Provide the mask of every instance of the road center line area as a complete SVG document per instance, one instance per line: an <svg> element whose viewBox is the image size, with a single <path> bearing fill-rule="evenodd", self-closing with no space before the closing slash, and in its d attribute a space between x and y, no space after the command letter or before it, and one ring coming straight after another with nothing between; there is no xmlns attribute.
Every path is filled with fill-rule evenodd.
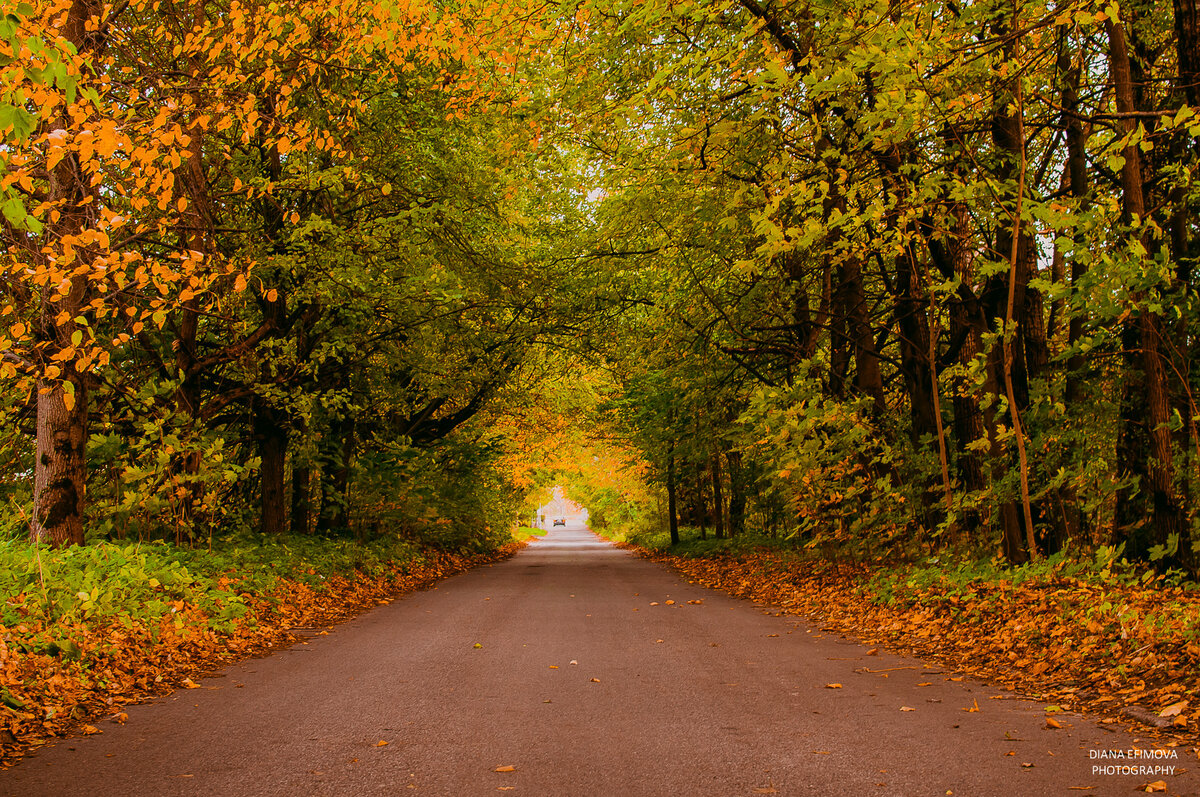
<svg viewBox="0 0 1200 797"><path fill-rule="evenodd" d="M1164 779L1174 794L1200 794L1195 764L1077 715L1056 715L1061 728L1047 727L1045 707L964 678L931 663L876 651L805 622L683 581L677 573L612 546L579 525L557 528L508 561L463 574L374 610L270 657L244 662L157 701L129 708L126 724L101 723L101 734L61 741L0 774L0 793L8 795L472 795L493 794L618 797L756 795L1125 795L1141 784Z"/></svg>

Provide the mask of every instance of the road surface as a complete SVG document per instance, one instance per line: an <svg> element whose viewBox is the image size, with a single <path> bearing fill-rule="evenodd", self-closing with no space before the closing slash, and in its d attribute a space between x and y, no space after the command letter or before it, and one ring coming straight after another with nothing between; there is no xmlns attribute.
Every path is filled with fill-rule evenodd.
<svg viewBox="0 0 1200 797"><path fill-rule="evenodd" d="M1046 728L1044 709L924 662L878 652L799 620L685 582L673 571L612 547L579 525L555 529L510 560L464 574L366 613L268 658L247 661L153 703L128 708L128 723L101 722L102 734L61 741L0 775L0 795L155 795L484 795L609 797L779 795L1127 795L1140 784L1163 779L1172 793L1200 795L1196 758L1128 759L1135 737L1068 714L1059 729ZM1094 766L1175 766L1175 776L1103 774Z"/></svg>

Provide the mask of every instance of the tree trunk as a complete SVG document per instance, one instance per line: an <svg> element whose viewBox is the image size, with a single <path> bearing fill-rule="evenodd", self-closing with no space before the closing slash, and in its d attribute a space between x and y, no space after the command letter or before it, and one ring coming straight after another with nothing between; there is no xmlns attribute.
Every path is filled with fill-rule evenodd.
<svg viewBox="0 0 1200 797"><path fill-rule="evenodd" d="M739 537L745 530L745 517L746 499L742 461L742 453L735 449L729 451L726 456L728 465L730 492L729 507L729 534L731 538Z"/></svg>
<svg viewBox="0 0 1200 797"><path fill-rule="evenodd" d="M280 535L288 532L288 515L285 497L285 471L288 440L287 430L277 422L277 412L257 401L254 411L254 427L261 461L260 470L261 497L260 526L261 532L268 535Z"/></svg>
<svg viewBox="0 0 1200 797"><path fill-rule="evenodd" d="M1065 174L1070 196L1077 202L1081 212L1086 210L1090 202L1085 145L1087 134L1078 116L1078 86L1082 70L1074 63L1068 48L1067 32L1063 30L1060 35L1057 63L1062 89L1063 122L1068 155ZM1068 324L1067 346L1073 352L1068 356L1065 380L1064 401L1067 412L1072 419L1079 419L1088 411L1084 403L1085 358L1074 349L1083 337L1085 313L1080 307L1071 312ZM1059 491L1059 502L1063 525L1063 543L1084 540L1085 519L1073 487L1065 487ZM1088 270L1087 260L1079 254L1086 248L1082 230L1075 230L1076 251L1071 260L1070 282L1072 293L1077 292Z"/></svg>
<svg viewBox="0 0 1200 797"><path fill-rule="evenodd" d="M331 442L326 449L322 471L322 501L321 512L318 522L318 530L325 532L350 530L349 497L351 468L356 442L356 431L353 419L336 418L330 423L329 438Z"/></svg>
<svg viewBox="0 0 1200 797"><path fill-rule="evenodd" d="M853 349L855 368L855 389L862 395L872 398L875 415L881 416L887 411L880 362L875 346L875 340L868 314L862 278L860 261L855 257L848 257L839 262L840 276L843 289L848 330Z"/></svg>
<svg viewBox="0 0 1200 797"><path fill-rule="evenodd" d="M724 501L722 485L721 461L719 451L714 450L711 459L711 472L713 496L713 521L716 538L723 538L727 536L725 529L724 512Z"/></svg>
<svg viewBox="0 0 1200 797"><path fill-rule="evenodd" d="M1178 87L1182 89L1189 105L1200 105L1200 8L1195 0L1173 0L1177 61L1179 77Z"/></svg>
<svg viewBox="0 0 1200 797"><path fill-rule="evenodd" d="M1186 520L1174 482L1174 468L1171 433L1167 425L1170 417L1170 395L1167 372L1161 354L1162 338L1164 326L1161 316L1147 308L1145 297L1135 296L1140 305L1135 323L1137 333L1128 328L1129 343L1136 337L1137 349L1126 348L1128 365L1132 369L1140 365L1144 390L1143 405L1135 396L1127 396L1132 406L1122 414L1127 423L1137 422L1129 415L1144 408L1145 438L1150 450L1137 451L1130 443L1137 437L1131 434L1119 451L1123 460L1117 467L1135 472L1139 467L1135 459L1150 457L1142 487L1150 500L1151 525L1147 541L1162 546L1173 537L1180 542L1186 540ZM1130 63L1123 24L1109 19L1105 24L1110 44L1110 62L1118 113L1131 114L1136 110ZM1123 219L1128 223L1145 217L1146 208L1139 148L1130 145L1122 153L1125 160L1121 173ZM1162 559L1163 566L1179 566L1183 558L1178 554ZM1126 133L1133 131L1134 121L1126 116L1123 127ZM1144 555L1145 551L1130 551L1127 546L1127 554ZM1133 496L1126 494L1118 498L1127 503ZM1132 513L1125 507L1123 514L1128 518ZM1130 538L1132 544L1138 539L1138 535Z"/></svg>
<svg viewBox="0 0 1200 797"><path fill-rule="evenodd" d="M85 500L86 469L85 450L87 438L88 403L86 383L81 379L74 382L75 404L69 409L64 401L65 393L61 385L39 383L39 388L48 392L38 394L36 458L34 493L35 511L31 528L33 542L46 542L55 547L84 543L83 515Z"/></svg>
<svg viewBox="0 0 1200 797"><path fill-rule="evenodd" d="M303 464L293 462L292 475L291 516L291 532L297 534L308 534L311 530L311 492L312 468L307 462Z"/></svg>
<svg viewBox="0 0 1200 797"><path fill-rule="evenodd" d="M673 447L668 457L667 480L668 502L668 519L671 544L676 546L680 541L678 523L676 499L676 462Z"/></svg>
<svg viewBox="0 0 1200 797"><path fill-rule="evenodd" d="M1004 333L993 347L990 364L1008 401L1009 422L1016 441L1020 488L1020 505L1007 501L1000 511L1004 534L1004 554L1011 563L1022 563L1038 555L1030 490L1023 414L1029 407L1029 344L1036 341L1039 329L1044 330L1042 318L1032 319L1031 312L1040 313L1040 297L1033 302L1029 295L1029 281L1035 253L1030 232L1020 221L1026 168L1022 100L1019 76L1003 83L996 94L991 122L992 141L1001 159L994 172L1001 186L1016 180L1017 190L1004 189L1002 217L1007 214L1009 221L998 225L994 245L995 257L1008 260L1008 269L988 280L988 318L1003 320ZM1013 62L1019 54L1019 40L1013 32L1019 28L1015 9L1012 16L999 19L994 26L995 35L1004 42L1005 62Z"/></svg>
<svg viewBox="0 0 1200 797"><path fill-rule="evenodd" d="M31 540L58 546L84 543L83 519L87 476L86 450L89 403L88 377L76 371L77 353L60 362L51 360L57 353L76 349L71 336L84 331L74 319L84 312L91 292L87 276L68 273L69 287L67 295L54 301L45 296L38 321L39 336L46 346L43 354L43 373L50 369L61 370L57 378L52 371L37 383L36 450L34 467L33 514L30 526ZM49 175L48 199L59 207L56 223L44 230L43 240L50 241L76 236L88 225L96 211L96 190L74 154L62 159ZM104 35L95 23L104 6L97 0L75 0L67 11L60 33L81 54L101 46ZM89 272L88 261L95 255L92 246L76 249L75 262ZM73 127L70 118L62 118L57 124L66 129ZM43 294L53 292L48 285Z"/></svg>

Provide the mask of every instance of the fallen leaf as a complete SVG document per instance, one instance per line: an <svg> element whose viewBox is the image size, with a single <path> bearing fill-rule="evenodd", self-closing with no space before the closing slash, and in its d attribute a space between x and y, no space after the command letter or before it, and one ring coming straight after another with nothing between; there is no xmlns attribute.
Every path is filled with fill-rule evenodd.
<svg viewBox="0 0 1200 797"><path fill-rule="evenodd" d="M496 788L498 789L496 790L503 791L513 790L516 787L510 786L500 786Z"/></svg>
<svg viewBox="0 0 1200 797"><path fill-rule="evenodd" d="M590 680L591 682L600 683L600 680L597 678L591 678Z"/></svg>
<svg viewBox="0 0 1200 797"><path fill-rule="evenodd" d="M385 740L380 740L374 745L377 747L381 747L386 746L390 743L389 742Z"/></svg>
<svg viewBox="0 0 1200 797"><path fill-rule="evenodd" d="M578 661L576 660L572 660L568 663L571 665L578 665Z"/></svg>
<svg viewBox="0 0 1200 797"><path fill-rule="evenodd" d="M667 600L666 602L665 600L665 605L674 605L676 601L672 600Z"/></svg>
<svg viewBox="0 0 1200 797"><path fill-rule="evenodd" d="M869 650L868 650L866 654L870 656L874 656L878 654L878 648L873 648Z"/></svg>
<svg viewBox="0 0 1200 797"><path fill-rule="evenodd" d="M657 638L656 643L662 643L665 641L662 639L658 639Z"/></svg>
<svg viewBox="0 0 1200 797"><path fill-rule="evenodd" d="M844 686L840 683L827 683L824 688L833 689L840 689Z"/></svg>
<svg viewBox="0 0 1200 797"><path fill-rule="evenodd" d="M503 765L495 768L494 771L502 773L513 772L515 771L515 766L511 765Z"/></svg>
<svg viewBox="0 0 1200 797"><path fill-rule="evenodd" d="M900 711L908 712L915 711L915 708L910 707L906 706L901 706Z"/></svg>
<svg viewBox="0 0 1200 797"><path fill-rule="evenodd" d="M776 633L777 634L771 634L765 635L769 638L776 638L780 636L780 635Z"/></svg>
<svg viewBox="0 0 1200 797"><path fill-rule="evenodd" d="M1045 727L1052 729L1062 729L1062 724L1052 717L1046 717Z"/></svg>
<svg viewBox="0 0 1200 797"><path fill-rule="evenodd" d="M483 647L482 644L477 642L478 643L474 643L473 648L477 649L481 649Z"/></svg>
<svg viewBox="0 0 1200 797"><path fill-rule="evenodd" d="M182 685L184 688L191 689L199 688L199 684L195 683L190 678L186 678L182 681Z"/></svg>
<svg viewBox="0 0 1200 797"><path fill-rule="evenodd" d="M556 665L549 665L549 668L552 669L558 669L560 668Z"/></svg>
<svg viewBox="0 0 1200 797"><path fill-rule="evenodd" d="M128 719L128 713L122 712L115 715L114 720L120 724L124 724Z"/></svg>
<svg viewBox="0 0 1200 797"><path fill-rule="evenodd" d="M980 711L977 700L973 699L973 706L961 710L971 713L975 713Z"/></svg>
<svg viewBox="0 0 1200 797"><path fill-rule="evenodd" d="M651 602L650 605L652 606L656 606L660 604L657 602Z"/></svg>
<svg viewBox="0 0 1200 797"><path fill-rule="evenodd" d="M1135 790L1146 792L1166 792L1168 787L1165 781L1161 780L1156 781L1141 785Z"/></svg>
<svg viewBox="0 0 1200 797"><path fill-rule="evenodd" d="M1190 701L1184 700L1168 706L1159 712L1159 716L1165 718L1177 716L1188 707Z"/></svg>
<svg viewBox="0 0 1200 797"><path fill-rule="evenodd" d="M82 733L86 735L91 735L96 734L101 732L96 726L90 725L84 725L82 729Z"/></svg>

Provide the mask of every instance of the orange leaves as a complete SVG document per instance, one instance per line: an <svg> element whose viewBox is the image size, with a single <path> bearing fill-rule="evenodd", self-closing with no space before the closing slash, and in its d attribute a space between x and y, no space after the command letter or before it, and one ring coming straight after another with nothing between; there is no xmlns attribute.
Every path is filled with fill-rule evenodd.
<svg viewBox="0 0 1200 797"><path fill-rule="evenodd" d="M78 640L82 655L77 659L29 652L35 645L16 645L13 641L28 642L49 630L41 625L24 624L6 629L7 644L0 642L0 698L8 705L20 704L21 708L9 712L6 727L19 741L0 739L0 757L8 760L39 739L65 735L79 722L107 716L122 724L129 716L123 712L114 712L117 706L177 687L202 688L184 673L210 670L218 663L261 652L290 640L288 628L321 626L341 620L403 592L413 591L451 574L512 555L515 545L493 553L468 556L429 551L420 563L415 561L375 576L333 576L322 582L325 591L318 593L303 582L280 581L272 595L242 595L252 611L220 635L209 628L207 614L184 600L169 602L174 611L157 623L137 618L57 628L56 636L67 635ZM10 606L19 605L26 596L6 596ZM230 576L223 585L237 591L237 576ZM79 707L73 712L48 710L65 704ZM85 725L83 733L100 733L96 725ZM379 739L380 748L389 743Z"/></svg>
<svg viewBox="0 0 1200 797"><path fill-rule="evenodd" d="M1114 712L1125 705L1124 715L1150 727L1194 730L1200 723L1200 708L1190 696L1200 692L1200 678L1195 667L1200 651L1189 635L1200 621L1200 594L1178 593L1167 596L1154 587L1102 586L1051 577L1049 583L976 580L962 593L947 582L910 580L904 572L891 578L890 606L876 590L883 574L861 565L804 561L764 550L721 559L681 558L652 552L651 557L668 561L693 581L767 604L786 607L786 612L825 618L826 626L938 658L956 669L1056 699L1064 711L1086 706ZM1062 728L1062 721L1050 715L1046 728ZM976 700L965 712L979 711Z"/></svg>

